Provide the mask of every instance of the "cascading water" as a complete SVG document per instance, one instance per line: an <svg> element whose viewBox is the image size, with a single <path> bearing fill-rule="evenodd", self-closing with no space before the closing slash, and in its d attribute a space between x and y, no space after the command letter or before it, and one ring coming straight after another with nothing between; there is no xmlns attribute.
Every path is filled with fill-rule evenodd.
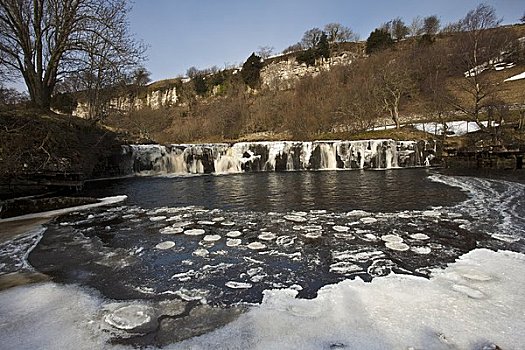
<svg viewBox="0 0 525 350"><path fill-rule="evenodd" d="M327 170L346 169L384 169L423 166L427 165L434 157L436 146L435 142L416 141L373 140L342 141L319 141L307 142L289 141L267 142L243 142L231 144L222 143L218 144L154 145L135 145L123 146L123 153L128 161L121 167L126 174L193 174L214 173L218 174L231 173L265 171Z"/></svg>

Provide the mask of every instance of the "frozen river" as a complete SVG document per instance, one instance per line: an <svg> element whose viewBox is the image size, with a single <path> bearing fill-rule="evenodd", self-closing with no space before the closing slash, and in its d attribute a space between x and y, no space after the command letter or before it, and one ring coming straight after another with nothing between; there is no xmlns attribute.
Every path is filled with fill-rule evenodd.
<svg viewBox="0 0 525 350"><path fill-rule="evenodd" d="M446 176L424 169L375 171L322 171L135 178L92 183L81 195L100 197L127 195L124 202L61 215L42 229L0 245L0 270L2 274L34 269L51 277L53 282L12 289L0 293L0 305L8 311L0 316L0 328L11 348L30 348L44 336L30 333L31 326L51 317L57 321L41 328L62 346L76 338L80 347L172 346L186 348L357 348L444 348L482 348L483 344L517 349L524 340L519 331L525 324L523 293L516 287L525 283L525 186L519 183L470 177ZM23 304L16 308L12 300L25 300L30 317L22 317ZM47 301L63 300L64 306L48 306ZM68 327L60 326L60 319L67 320Z"/></svg>

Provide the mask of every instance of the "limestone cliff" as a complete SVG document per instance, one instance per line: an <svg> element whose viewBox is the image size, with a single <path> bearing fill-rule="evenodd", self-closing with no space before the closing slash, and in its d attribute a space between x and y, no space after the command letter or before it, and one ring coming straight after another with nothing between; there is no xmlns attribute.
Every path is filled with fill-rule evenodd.
<svg viewBox="0 0 525 350"><path fill-rule="evenodd" d="M338 65L350 65L362 52L354 48L347 50L337 50L329 59L319 58L313 66L298 62L294 54L290 54L271 58L265 62L260 74L261 89L277 90L279 91L292 89L301 78L307 76L315 76L323 71L327 71ZM182 93L178 88L182 90L188 84L193 84L190 79L170 79L164 81L152 83L140 93L130 93L110 99L105 109L109 111L127 112L145 108L158 109L183 104ZM89 115L89 106L87 102L80 100L72 115L87 119ZM209 95L214 96L220 94L224 87L218 82L209 87ZM214 75L210 74L204 78L209 81L214 81ZM234 75L239 71L235 69L230 72Z"/></svg>
<svg viewBox="0 0 525 350"><path fill-rule="evenodd" d="M173 87L150 88L146 88L146 93L136 96L128 94L125 96L121 96L110 99L108 104L107 109L120 112L128 112L134 110L139 110L145 108L158 109L173 106L177 104L179 100L176 87L172 86ZM80 100L72 114L75 116L82 118L89 118L89 107L88 102Z"/></svg>
<svg viewBox="0 0 525 350"><path fill-rule="evenodd" d="M349 65L357 58L357 54L348 51L344 51L327 59L322 58L317 60L315 65L309 66L304 63L299 63L296 58L292 56L284 60L278 60L266 65L262 68L260 73L262 85L272 90L285 90L293 88L300 78L307 76L315 76L321 72L330 70L333 66L340 65Z"/></svg>

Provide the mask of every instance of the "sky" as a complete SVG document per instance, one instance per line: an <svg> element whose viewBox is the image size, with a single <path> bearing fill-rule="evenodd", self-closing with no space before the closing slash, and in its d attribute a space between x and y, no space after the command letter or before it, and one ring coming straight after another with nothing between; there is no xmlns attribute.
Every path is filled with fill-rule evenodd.
<svg viewBox="0 0 525 350"><path fill-rule="evenodd" d="M156 80L171 78L185 74L188 68L194 66L201 69L217 66L221 68L236 64L241 64L261 46L272 46L276 53L299 41L305 31L314 27L322 28L326 23L337 22L349 27L364 41L377 26L399 16L408 24L417 16L437 15L443 24L458 20L479 4L480 0L373 0L365 1L343 0L135 0L130 16L131 31L149 47L147 53L148 59L144 65L151 73L151 79ZM484 1L493 6L504 24L517 23L525 11L525 3L521 0Z"/></svg>

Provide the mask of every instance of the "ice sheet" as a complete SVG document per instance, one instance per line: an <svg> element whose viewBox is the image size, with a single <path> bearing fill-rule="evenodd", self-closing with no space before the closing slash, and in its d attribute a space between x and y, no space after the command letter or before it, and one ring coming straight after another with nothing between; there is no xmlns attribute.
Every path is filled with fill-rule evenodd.
<svg viewBox="0 0 525 350"><path fill-rule="evenodd" d="M9 218L4 219L0 219L0 224L3 222L7 222L19 220L23 220L37 218L48 218L76 211L84 210L106 205L109 205L121 202L127 199L127 195L122 195L120 196L115 196L111 197L99 198L100 202L96 203L79 206L37 213L28 214L20 216Z"/></svg>
<svg viewBox="0 0 525 350"><path fill-rule="evenodd" d="M495 344L503 349L520 349L525 340L525 315L523 311L525 295L522 291L525 280L525 254L478 249L466 254L443 270L435 268L430 279L412 276L391 274L368 283L357 279L323 287L315 299L296 299L297 289L267 290L261 305L253 306L250 311L226 326L211 333L176 344L167 345L165 349L325 349L341 347L360 349L451 349L481 349L484 345ZM118 349L123 347L107 344L108 335L100 325L104 317L103 310L110 302L77 287L46 283L9 289L0 293L0 342L5 349ZM248 287L248 284L229 283L232 288Z"/></svg>

